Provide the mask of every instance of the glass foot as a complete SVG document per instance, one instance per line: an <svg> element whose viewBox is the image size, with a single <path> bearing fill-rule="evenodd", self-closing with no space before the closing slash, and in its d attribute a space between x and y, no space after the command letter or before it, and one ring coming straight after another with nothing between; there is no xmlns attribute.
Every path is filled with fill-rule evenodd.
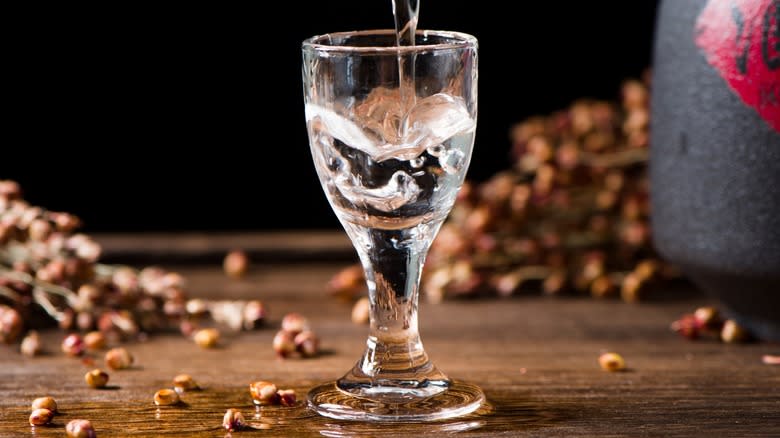
<svg viewBox="0 0 780 438"><path fill-rule="evenodd" d="M373 400L353 395L338 388L335 382L330 382L316 387L309 392L308 397L309 407L320 415L336 419L360 421L389 421L393 422L414 421L432 421L462 416L474 412L485 402L485 397L481 389L474 385L457 381L452 381L447 389L436 395L425 398L416 398L410 401L395 403Z"/></svg>

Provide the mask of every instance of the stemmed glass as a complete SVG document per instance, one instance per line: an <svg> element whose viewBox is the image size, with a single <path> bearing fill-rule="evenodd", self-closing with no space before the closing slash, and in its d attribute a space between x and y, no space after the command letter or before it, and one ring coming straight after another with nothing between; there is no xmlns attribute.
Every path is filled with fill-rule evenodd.
<svg viewBox="0 0 780 438"><path fill-rule="evenodd" d="M356 249L366 274L370 305L370 329L365 352L354 367L339 380L316 387L308 394L309 407L323 415L338 419L387 421L434 420L463 415L476 410L485 399L479 387L450 379L430 362L419 337L417 316L420 276L429 246L452 207L467 170L471 157L477 117L477 40L463 33L436 31L417 31L415 45L396 46L396 33L390 29L317 35L303 42L303 76L306 118L311 152L320 181L330 203Z"/></svg>

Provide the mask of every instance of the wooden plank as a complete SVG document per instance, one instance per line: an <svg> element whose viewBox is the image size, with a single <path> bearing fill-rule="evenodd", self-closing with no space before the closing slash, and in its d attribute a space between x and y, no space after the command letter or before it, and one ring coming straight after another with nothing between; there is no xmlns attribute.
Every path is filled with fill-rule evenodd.
<svg viewBox="0 0 780 438"><path fill-rule="evenodd" d="M236 249L241 249L248 253L254 260L267 261L354 260L356 256L350 241L343 232L305 230L301 231L283 231L259 233L228 233L220 232L178 233L174 234L158 233L97 234L93 236L103 247L103 260L110 262L114 261L144 263L199 262L210 262L221 261L227 252Z"/></svg>
<svg viewBox="0 0 780 438"><path fill-rule="evenodd" d="M761 355L779 352L776 344L723 345L714 341L687 342L668 330L670 320L706 301L703 297L636 305L589 299L523 297L515 299L447 302L421 305L421 331L427 350L438 366L452 377L481 385L490 400L490 408L465 418L438 423L385 425L342 422L311 415L304 407L267 409L251 422L265 430L239 432L233 436L383 436L438 435L459 431L465 436L689 436L707 433L716 436L776 436L780 419L780 367L761 364ZM308 263L257 266L244 281L227 280L217 266L183 269L196 296L264 299L272 314L267 328L229 336L221 348L206 352L178 335L154 336L147 342L128 345L137 359L136 368L110 373L115 390L89 390L82 380L87 367L56 352L60 333L46 333L45 339L52 354L33 359L22 357L12 347L0 346L0 437L33 436L62 437L64 424L75 418L89 418L98 430L98 436L180 436L199 437L226 436L219 426L225 409L238 408L251 417L254 412L247 390L248 382L263 379L297 390L300 399L316 383L337 378L356 361L364 345L366 329L349 321L350 306L324 295L324 284L339 265ZM310 360L277 360L269 345L281 318L288 311L299 311L309 317L328 354ZM156 409L151 396L181 371L191 374L206 387L202 392L184 395L185 406ZM56 418L55 427L31 429L26 423L31 399L48 394L57 398L64 414ZM602 372L595 360L603 350L614 350L624 355L631 370L620 373Z"/></svg>

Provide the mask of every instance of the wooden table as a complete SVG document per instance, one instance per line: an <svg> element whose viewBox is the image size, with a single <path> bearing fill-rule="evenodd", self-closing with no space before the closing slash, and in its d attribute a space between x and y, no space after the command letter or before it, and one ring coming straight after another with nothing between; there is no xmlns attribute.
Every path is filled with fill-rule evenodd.
<svg viewBox="0 0 780 438"><path fill-rule="evenodd" d="M257 249L258 258L273 259L275 245L282 263L267 261L255 264L249 276L239 281L226 279L218 264L170 266L188 276L192 296L263 299L272 313L266 328L229 336L220 349L204 350L178 335L155 335L147 342L127 345L138 361L132 370L111 372L112 390L91 390L84 385L85 364L57 353L61 333L53 332L44 335L51 354L27 359L11 347L0 346L0 436L64 436L63 425L72 418L90 418L101 436L154 436L224 437L220 419L227 408L240 408L259 429L237 432L232 436L434 436L458 432L464 436L697 436L780 436L780 367L762 364L761 355L780 352L780 346L768 344L724 345L714 341L687 342L668 330L669 322L708 300L690 293L636 306L608 300L528 296L501 300L461 301L421 305L421 331L429 355L449 376L481 385L490 403L477 414L457 420L425 424L363 424L331 420L311 414L303 407L266 409L257 418L246 387L250 381L269 380L296 390L301 398L316 383L337 378L353 364L362 352L367 328L350 323L350 306L326 296L323 285L342 264L315 260L328 253L331 260L350 256L349 244L336 235L319 235L327 240L297 234L292 240L275 235L240 239L228 236L201 239L195 249L209 255L243 243ZM283 314L297 310L308 316L323 341L324 355L313 359L278 360L270 343ZM160 262L190 238L142 240L106 237L110 257L133 254L140 259L148 247L147 263ZM151 396L179 373L191 373L206 389L184 395L184 406L155 408ZM31 399L47 394L56 397L63 412L53 427L32 429L27 424ZM602 372L595 359L606 349L622 353L630 368L626 373ZM297 263L292 256L303 248L306 261Z"/></svg>

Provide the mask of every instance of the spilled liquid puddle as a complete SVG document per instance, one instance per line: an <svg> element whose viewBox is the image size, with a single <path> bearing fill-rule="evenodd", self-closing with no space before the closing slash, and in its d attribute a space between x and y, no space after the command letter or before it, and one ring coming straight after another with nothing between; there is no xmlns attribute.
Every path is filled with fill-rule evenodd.
<svg viewBox="0 0 780 438"><path fill-rule="evenodd" d="M56 416L52 426L31 428L27 421L30 411L28 405L4 408L0 417L0 437L13 436L64 437L64 427L71 420L79 418L88 419L93 423L98 437L128 436L141 437L170 436L208 437L239 437L272 432L275 436L300 434L309 436L316 434L327 437L373 436L385 434L446 434L475 432L479 434L517 430L531 430L560 423L561 417L540 409L538 404L522 400L508 393L495 394L487 393L489 402L470 415L450 420L422 423L366 423L335 420L319 416L306 407L305 396L310 387L294 387L300 401L293 407L270 406L266 407L255 407L246 388L242 386L233 388L207 388L182 394L182 403L174 406L155 406L151 401L154 390L150 391L148 400L131 400L119 402L91 402L73 403L60 399L61 413ZM242 412L250 427L231 434L222 428L222 418L227 408L236 408Z"/></svg>

